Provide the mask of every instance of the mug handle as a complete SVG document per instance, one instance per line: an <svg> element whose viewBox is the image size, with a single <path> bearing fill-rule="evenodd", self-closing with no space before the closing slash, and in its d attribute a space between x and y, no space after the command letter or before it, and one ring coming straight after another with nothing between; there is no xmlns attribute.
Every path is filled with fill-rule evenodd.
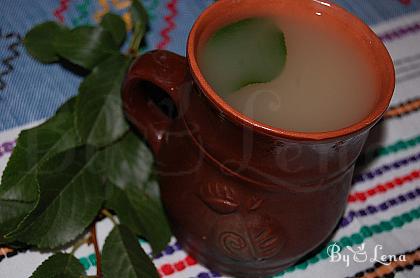
<svg viewBox="0 0 420 278"><path fill-rule="evenodd" d="M168 95L175 105L176 109L180 114L180 104L183 96L191 91L192 85L192 80L186 58L171 52L164 50L156 50L144 54L135 60L129 70L122 88L122 92L123 108L128 119L144 136L155 154L157 154L163 139L166 132L173 121L169 116L165 115L159 107L151 100L150 95L154 93L150 86L143 86L146 82L164 91Z"/></svg>

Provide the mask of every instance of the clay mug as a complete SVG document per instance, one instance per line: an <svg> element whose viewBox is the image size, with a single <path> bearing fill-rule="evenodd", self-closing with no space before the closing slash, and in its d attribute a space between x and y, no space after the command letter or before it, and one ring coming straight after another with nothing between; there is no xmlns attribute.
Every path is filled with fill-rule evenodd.
<svg viewBox="0 0 420 278"><path fill-rule="evenodd" d="M327 239L334 230L345 208L355 163L367 138L370 129L378 122L389 105L395 85L394 70L390 56L382 43L366 25L343 9L324 1L308 0L220 0L205 10L197 20L189 35L186 58L170 52L158 50L147 53L138 58L130 69L123 88L123 104L127 118L143 134L154 152L159 179L162 200L175 235L186 251L208 267L238 277L263 277L274 274L292 265ZM197 51L216 30L228 24L244 18L259 16L272 16L284 9L296 16L304 17L316 12L326 15L325 21L356 40L359 51L364 52L368 58L366 62L374 65L376 104L365 119L348 127L332 132L309 133L293 132L271 127L246 117L225 103L205 80L197 63ZM171 100L177 110L170 116L162 110L162 100Z"/></svg>

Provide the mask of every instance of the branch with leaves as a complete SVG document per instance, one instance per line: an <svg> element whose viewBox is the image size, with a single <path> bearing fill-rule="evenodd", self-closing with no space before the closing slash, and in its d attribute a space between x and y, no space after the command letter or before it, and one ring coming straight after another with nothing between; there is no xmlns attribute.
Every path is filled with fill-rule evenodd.
<svg viewBox="0 0 420 278"><path fill-rule="evenodd" d="M31 56L43 63L58 63L82 69L88 74L79 87L78 94L61 106L53 117L40 126L21 132L13 153L3 174L0 189L0 245L54 252L55 253L37 268L31 277L87 277L84 268L74 255L81 245L93 243L98 263L96 278L131 277L160 277L151 260L141 247L138 240L139 235L148 240L155 255L167 245L171 234L156 190L157 184L153 175L153 157L147 146L131 130L123 115L120 93L123 80L131 63L139 54L139 47L146 31L147 14L143 6L138 0L134 0L131 9L134 26L128 53L122 53L121 48L127 38L125 22L116 14L106 14L99 26L83 26L72 29L54 22L45 22L30 30L23 41ZM104 217L110 218L115 227L108 236L101 252L96 237L96 221ZM73 250L69 254L56 250Z"/></svg>

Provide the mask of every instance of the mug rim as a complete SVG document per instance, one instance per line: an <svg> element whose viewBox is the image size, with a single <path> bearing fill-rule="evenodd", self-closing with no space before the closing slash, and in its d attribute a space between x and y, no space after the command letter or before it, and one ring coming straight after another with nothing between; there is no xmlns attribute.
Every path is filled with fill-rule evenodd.
<svg viewBox="0 0 420 278"><path fill-rule="evenodd" d="M376 71L379 76L380 74L379 83L388 78L386 87L380 86L379 98L370 112L365 118L349 126L337 130L320 132L304 132L288 130L271 126L253 119L243 114L231 106L221 97L216 92L203 76L199 67L196 55L198 46L198 40L200 29L210 13L216 10L224 11L226 6L239 1L235 0L219 0L206 8L196 20L190 32L187 43L187 58L193 78L204 94L216 108L222 111L227 118L235 123L239 122L241 125L270 136L286 138L294 140L300 140L317 141L343 137L362 132L371 127L378 122L386 111L393 95L395 87L395 71L392 59L388 51L385 46L375 33L370 28L370 27L354 15L347 11L343 8L326 0L303 0L309 3L314 3L326 6L335 13L344 18L353 24L353 28L364 33L368 38L374 54L381 58L383 68L382 72ZM256 4L261 5L261 0L244 0ZM296 0L279 0L284 2Z"/></svg>

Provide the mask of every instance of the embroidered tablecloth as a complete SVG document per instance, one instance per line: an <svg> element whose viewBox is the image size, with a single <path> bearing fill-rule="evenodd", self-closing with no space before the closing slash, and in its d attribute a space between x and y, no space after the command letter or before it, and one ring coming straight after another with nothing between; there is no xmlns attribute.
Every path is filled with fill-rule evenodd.
<svg viewBox="0 0 420 278"><path fill-rule="evenodd" d="M420 0L336 0L336 2L368 23L385 43L393 58L397 73L397 87L391 106L380 124L373 130L359 163L360 169L356 172L346 211L333 240L349 246L332 260L331 253L335 249L325 249L308 260L281 273L277 277L403 277L420 277L420 164ZM0 0L0 175L3 170L12 151L18 134L22 129L36 125L52 115L59 105L76 93L81 79L56 65L42 65L28 56L22 45L22 37L33 25L48 20L55 20L74 27L83 24L96 24L107 11L114 11L129 20L128 8L130 0ZM184 55L187 35L195 19L213 0L143 0L151 19L150 30L147 35L145 49L164 48ZM183 251L174 237L170 244L154 261L162 277L222 277L219 273L213 272L200 265ZM0 248L0 278L30 277L31 272L50 255L29 251L20 253L6 248ZM75 253L90 275L95 275L95 256L92 247L83 247ZM113 225L105 219L98 224L98 236L101 245ZM389 259L387 265L376 262L382 255ZM151 249L145 241L142 245L148 253Z"/></svg>

